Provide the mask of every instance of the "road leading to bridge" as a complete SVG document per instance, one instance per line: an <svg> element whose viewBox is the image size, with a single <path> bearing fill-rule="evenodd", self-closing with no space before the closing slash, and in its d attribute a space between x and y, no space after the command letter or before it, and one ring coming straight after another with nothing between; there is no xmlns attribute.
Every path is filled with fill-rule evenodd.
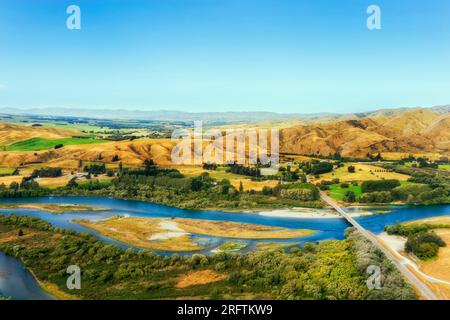
<svg viewBox="0 0 450 320"><path fill-rule="evenodd" d="M370 232L365 229L331 198L321 191L320 193L323 200L331 206L354 227L378 248L384 253L387 258L391 260L398 269L404 276L417 290L425 299L432 300L439 300L426 284L417 277L413 272L409 270L405 264L405 260L397 257L381 244L379 240Z"/></svg>

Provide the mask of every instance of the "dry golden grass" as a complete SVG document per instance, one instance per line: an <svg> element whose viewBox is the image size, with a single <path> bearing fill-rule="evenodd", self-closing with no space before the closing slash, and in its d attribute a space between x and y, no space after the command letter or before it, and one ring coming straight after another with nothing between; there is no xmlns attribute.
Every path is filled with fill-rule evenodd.
<svg viewBox="0 0 450 320"><path fill-rule="evenodd" d="M314 231L301 229L295 230L254 224L223 221L216 221L180 218L169 219L157 218L115 217L109 219L97 222L83 221L76 221L77 223L95 230L100 233L112 238L138 247L158 250L177 251L193 251L203 249L198 244L194 243L189 235L190 233L220 237L250 239L275 239L294 238L306 236L314 233Z"/></svg>
<svg viewBox="0 0 450 320"><path fill-rule="evenodd" d="M333 154L339 150L342 155L364 157L367 153L390 152L412 153L412 154L435 153L448 154L450 149L450 114L441 115L429 109L415 109L391 115L385 115L349 121L339 121L326 123L297 126L281 130L281 153L314 154L319 153L323 155Z"/></svg>
<svg viewBox="0 0 450 320"><path fill-rule="evenodd" d="M122 242L141 248L168 251L195 251L203 249L198 244L194 243L189 235L182 235L170 238L157 240L149 240L154 235L167 233L170 231L160 228L160 223L165 219L143 218L128 218L114 217L107 220L97 222L83 221L75 221L79 224L92 229L104 235Z"/></svg>
<svg viewBox="0 0 450 320"><path fill-rule="evenodd" d="M10 176L0 177L0 184L6 184L4 185L8 186L13 182L15 182L20 183L22 180L24 176L23 175L19 175L17 176Z"/></svg>
<svg viewBox="0 0 450 320"><path fill-rule="evenodd" d="M55 188L65 186L71 180L72 176L68 174L64 174L63 176L58 177L38 178L34 181L38 182L40 186L50 188ZM22 174L15 176L10 176L0 177L0 184L4 183L7 187L13 182L21 183L22 179L30 174L30 171L27 175L24 171ZM98 175L98 176L90 180L91 181L99 180L100 181L106 181L114 178L103 175ZM77 178L77 183L82 183L88 181L85 177Z"/></svg>
<svg viewBox="0 0 450 320"><path fill-rule="evenodd" d="M442 154L436 153L413 153L393 152L382 152L381 154L383 158L384 159L393 161L408 158L409 155L413 155L416 158L422 157L423 158L427 158L431 160L439 160L442 156Z"/></svg>
<svg viewBox="0 0 450 320"><path fill-rule="evenodd" d="M201 167L202 166L196 165L198 166L180 165L173 165L175 166L170 166L170 167L178 170L183 174L187 176L196 176L200 174L205 172L210 174L210 175L215 173L217 171L213 170L206 170Z"/></svg>
<svg viewBox="0 0 450 320"><path fill-rule="evenodd" d="M409 225L414 224L426 223L439 224L450 224L450 216L437 216L439 217L434 217L426 218L409 222L406 223L404 223ZM449 231L450 231L450 230L446 230Z"/></svg>
<svg viewBox="0 0 450 320"><path fill-rule="evenodd" d="M69 138L73 136L80 136L85 134L77 130L67 129L63 128L49 127L34 127L30 125L19 125L2 122L0 122L0 145L4 146L12 144L16 142L38 137L46 139L54 139Z"/></svg>
<svg viewBox="0 0 450 320"><path fill-rule="evenodd" d="M280 158L281 162L284 160L288 159L292 159L296 161L303 161L320 160L322 159L314 157L299 155L281 154L280 153Z"/></svg>
<svg viewBox="0 0 450 320"><path fill-rule="evenodd" d="M398 159L411 154L437 159L442 155L449 155L450 142L450 116L437 114L430 110L422 109L416 109L389 116L380 116L358 120L358 122L320 120L316 123L307 125L299 125L311 121L304 119L291 119L279 121L275 121L277 127L290 127L281 130L280 151L284 153L304 154L313 154L319 152L325 156L334 153L339 149L343 155L364 156L369 152L374 153L380 151L386 159ZM0 152L0 166L15 167L23 164L38 162L49 163L53 161L61 163L63 167L74 168L76 164L70 161L81 159L87 161L94 161L101 158L108 163L116 154L120 157L124 165L140 165L146 159L153 159L158 165L172 165L171 156L172 147L179 142L169 139L139 139L132 141L123 141L86 145L66 146L60 149L35 152ZM37 127L0 123L0 146L36 137L51 139L67 138L82 135L81 131L52 126ZM299 160L306 158L301 156L290 156L285 154L286 157L295 157ZM203 149L209 145L210 141L203 141ZM238 128L248 128L248 125L237 125ZM266 127L262 122L257 127Z"/></svg>
<svg viewBox="0 0 450 320"><path fill-rule="evenodd" d="M414 268L409 265L405 266L414 274L431 289L438 299L443 300L450 300L450 285L444 284L445 283L440 283L432 282L427 279L421 274L417 272ZM425 299L426 298L422 296L421 297L420 292L416 291L416 293L421 299Z"/></svg>
<svg viewBox="0 0 450 320"><path fill-rule="evenodd" d="M439 283L428 283L428 284L437 296L439 299L446 300L450 300L450 285Z"/></svg>
<svg viewBox="0 0 450 320"><path fill-rule="evenodd" d="M32 209L44 211L51 213L60 214L67 212L82 211L103 211L109 209L92 206L73 204L57 204L35 203L28 203L10 204L0 203L0 209Z"/></svg>
<svg viewBox="0 0 450 320"><path fill-rule="evenodd" d="M392 172L375 172L378 170L384 170L377 166L368 164L350 163L346 163L344 166L334 170L330 173L322 174L319 179L311 179L315 182L326 180L331 180L336 178L340 179L341 182L346 181L365 181L370 180L393 179L397 179L400 181L406 181L410 176L398 173ZM352 164L355 168L355 173L348 173L348 166Z"/></svg>
<svg viewBox="0 0 450 320"><path fill-rule="evenodd" d="M278 181L274 180L260 181L253 181L250 179L233 179L229 181L235 188L239 190L240 184L241 181L242 183L244 192L245 191L253 190L258 191L260 191L265 187L263 186L274 187L278 184Z"/></svg>
<svg viewBox="0 0 450 320"><path fill-rule="evenodd" d="M444 281L450 282L450 239L450 229L436 229L435 232L443 239L447 246L439 249L438 257L427 261L415 261L421 271L427 275ZM431 282L424 277L414 269L409 266L407 267L418 277L429 286L439 299L450 299L450 285L443 283ZM450 223L450 216L444 216L440 217L436 217L421 219L406 223L408 224L426 223L441 224L446 224ZM406 256L406 252L401 252L401 254Z"/></svg>
<svg viewBox="0 0 450 320"><path fill-rule="evenodd" d="M149 139L145 138L131 141L115 141L103 143L97 143L78 145L71 145L56 149L37 151L0 151L0 166L8 168L34 164L38 166L44 166L61 167L69 169L77 169L80 160L87 162L101 162L113 165L118 165L111 160L117 155L124 166L141 166L145 160L152 159L157 165L164 166L174 165L171 159L172 148L180 142L176 140L166 139ZM210 142L206 141L202 144L204 148L208 146Z"/></svg>
<svg viewBox="0 0 450 320"><path fill-rule="evenodd" d="M4 232L0 232L0 243L7 243L12 241L16 241L20 239L24 240L30 238L31 238L38 234L42 234L42 232L36 231L27 232L29 231L27 230L25 230L24 235L23 235L19 237L17 232L15 231Z"/></svg>
<svg viewBox="0 0 450 320"><path fill-rule="evenodd" d="M438 257L429 261L421 261L419 264L421 270L428 275L450 282L450 229L438 229L434 231L443 239L447 246L439 249Z"/></svg>
<svg viewBox="0 0 450 320"><path fill-rule="evenodd" d="M310 235L314 233L312 230L300 229L293 230L284 228L267 226L247 223L242 223L226 221L200 220L193 219L178 218L174 219L180 227L187 232L212 236L233 238L252 239L280 239L295 238Z"/></svg>
<svg viewBox="0 0 450 320"><path fill-rule="evenodd" d="M64 186L69 182L70 178L68 175L63 175L65 176L50 178L52 177L46 178L38 178L34 180L40 184L38 185L45 187L54 188L62 186Z"/></svg>
<svg viewBox="0 0 450 320"><path fill-rule="evenodd" d="M115 155L119 156L121 162L125 165L129 165L133 166L140 165L147 159L151 159L157 164L161 166L169 166L173 165L172 158L172 149L181 141L168 139L139 139L131 141L124 141L84 145L74 145L65 147L57 150L61 155L57 159L72 159L87 161L97 161L101 158L103 162L110 163L112 159ZM203 141L203 149L209 145L209 141Z"/></svg>
<svg viewBox="0 0 450 320"><path fill-rule="evenodd" d="M35 152L33 151L0 151L0 165L7 168L20 166L24 164L41 163L47 166L60 166L64 168L76 169L78 165L78 160L87 161L100 161L106 163L112 163L112 158L118 156L123 164L127 166L134 166L141 165L147 159L153 159L156 164L164 166L172 165L171 155L173 147L181 142L179 140L165 139L152 139L144 138L131 141L113 141L105 143L98 143L78 145L69 145L59 149L44 150ZM51 127L37 127L46 133L45 138L60 138L60 136L50 136L47 132L65 132L69 137L75 135L81 135L81 132L71 130L65 131ZM24 132L27 127L19 126L20 140L24 140L28 138ZM202 144L202 148L204 149L210 146L211 141L205 139ZM9 144L15 141L10 137L6 137ZM207 152L204 152L204 161L207 162L206 156ZM192 143L191 151L195 148ZM248 152L248 145L246 145L246 152ZM225 160L227 152L223 155ZM6 128L10 124L4 124Z"/></svg>
<svg viewBox="0 0 450 320"><path fill-rule="evenodd" d="M67 183L71 180L72 176L70 175L64 175L64 176L53 178L40 178L36 179L40 186L51 188L55 188L67 185ZM109 177L105 175L98 175L98 176L89 180L84 177L78 178L77 178L76 182L79 183L98 180L99 181L107 181L113 179L112 177Z"/></svg>
<svg viewBox="0 0 450 320"><path fill-rule="evenodd" d="M140 139L132 141L122 141L83 145L72 145L57 149L45 150L36 152L32 151L21 152L17 151L0 151L0 166L5 167L17 167L23 165L37 163L43 166L61 166L74 169L78 167L78 161L100 161L106 163L112 163L112 158L117 155L123 164L132 166L141 165L147 159L152 159L159 165L171 165L171 149L178 143L169 139Z"/></svg>
<svg viewBox="0 0 450 320"><path fill-rule="evenodd" d="M62 158L60 159L56 159L40 164L32 164L27 166L26 168L41 169L41 168L50 167L54 167L61 168L67 170L79 170L79 160L75 159L66 159Z"/></svg>
<svg viewBox="0 0 450 320"><path fill-rule="evenodd" d="M212 270L203 270L199 271L194 271L180 277L177 282L176 287L181 289L196 285L202 285L214 282L225 280L227 276Z"/></svg>

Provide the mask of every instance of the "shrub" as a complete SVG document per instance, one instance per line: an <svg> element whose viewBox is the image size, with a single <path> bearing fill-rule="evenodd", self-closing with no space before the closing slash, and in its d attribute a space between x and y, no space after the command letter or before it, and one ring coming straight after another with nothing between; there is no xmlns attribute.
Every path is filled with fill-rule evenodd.
<svg viewBox="0 0 450 320"><path fill-rule="evenodd" d="M411 195L415 197L424 192L430 191L431 189L428 185L418 184L411 184L409 185L399 186L393 189L392 189L391 193L394 198L400 200L405 201L407 200L409 195Z"/></svg>
<svg viewBox="0 0 450 320"><path fill-rule="evenodd" d="M398 180L394 179L389 179L385 180L372 180L364 181L361 185L361 189L363 193L375 192L380 191L389 191L399 186L400 186L400 182Z"/></svg>
<svg viewBox="0 0 450 320"><path fill-rule="evenodd" d="M333 170L333 164L329 162L319 162L317 163L312 165L312 166L311 170L312 174L316 175L325 173L330 172Z"/></svg>
<svg viewBox="0 0 450 320"><path fill-rule="evenodd" d="M432 231L427 232L422 232L409 236L405 245L405 251L409 253L411 252L419 258L425 260L435 257L438 254L439 248L445 246L445 242L435 233Z"/></svg>
<svg viewBox="0 0 450 320"><path fill-rule="evenodd" d="M346 202L347 202L351 203L356 201L356 196L354 192L352 191L348 191L345 193L344 200Z"/></svg>
<svg viewBox="0 0 450 320"><path fill-rule="evenodd" d="M37 169L32 172L31 177L31 178L44 177L58 177L62 176L62 168L52 167L49 168Z"/></svg>
<svg viewBox="0 0 450 320"><path fill-rule="evenodd" d="M374 192L363 194L360 198L360 202L365 203L388 203L393 201L393 199L390 193L391 192L383 191L381 192Z"/></svg>
<svg viewBox="0 0 450 320"><path fill-rule="evenodd" d="M309 189L283 189L280 194L282 198L304 201L309 201L316 200L316 198L313 191Z"/></svg>

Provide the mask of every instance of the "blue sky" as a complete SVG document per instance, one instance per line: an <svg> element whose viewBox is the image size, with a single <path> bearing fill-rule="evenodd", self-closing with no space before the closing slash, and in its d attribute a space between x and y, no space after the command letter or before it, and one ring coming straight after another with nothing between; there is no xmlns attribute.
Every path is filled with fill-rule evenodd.
<svg viewBox="0 0 450 320"><path fill-rule="evenodd" d="M341 112L356 112L384 107L425 106L450 103L450 0L413 1L407 0L171 0L85 0L16 0L0 2L0 107L38 107L121 108L150 110L171 109L196 112L212 111ZM382 29L375 31L366 29L366 8L373 3L379 5L382 13ZM82 29L71 31L66 28L66 8L72 4L79 5L82 15Z"/></svg>

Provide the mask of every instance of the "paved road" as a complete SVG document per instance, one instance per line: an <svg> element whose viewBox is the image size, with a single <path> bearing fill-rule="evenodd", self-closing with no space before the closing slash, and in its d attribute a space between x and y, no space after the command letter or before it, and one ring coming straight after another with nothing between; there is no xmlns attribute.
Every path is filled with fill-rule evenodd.
<svg viewBox="0 0 450 320"><path fill-rule="evenodd" d="M408 280L421 294L425 298L429 300L439 300L426 284L422 281L411 271L407 268L405 264L405 260L398 257L394 255L380 243L378 239L371 233L364 228L355 220L342 208L332 199L323 192L321 191L320 193L323 200L331 206L337 211L353 226L385 254L385 256L389 259L396 265L399 270Z"/></svg>

